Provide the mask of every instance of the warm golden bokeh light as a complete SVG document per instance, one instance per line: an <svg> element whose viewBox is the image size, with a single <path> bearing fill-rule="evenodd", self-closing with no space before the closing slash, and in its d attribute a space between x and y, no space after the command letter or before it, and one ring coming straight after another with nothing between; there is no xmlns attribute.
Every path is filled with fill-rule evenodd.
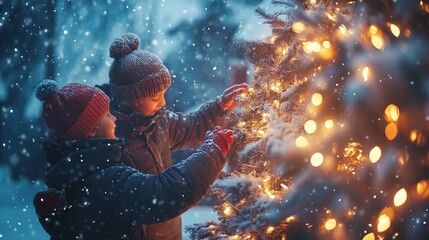
<svg viewBox="0 0 429 240"><path fill-rule="evenodd" d="M415 143L420 146L422 146L426 144L427 142L426 136L421 132L415 129L413 129L410 133L409 138L411 142Z"/></svg>
<svg viewBox="0 0 429 240"><path fill-rule="evenodd" d="M292 26L292 30L296 33L300 33L304 31L305 29L305 25L301 22L295 22Z"/></svg>
<svg viewBox="0 0 429 240"><path fill-rule="evenodd" d="M278 100L274 100L272 105L274 108L278 108L280 106L280 102Z"/></svg>
<svg viewBox="0 0 429 240"><path fill-rule="evenodd" d="M281 86L281 82L274 82L276 83L272 83L270 87L271 90L278 93L281 93L283 90Z"/></svg>
<svg viewBox="0 0 429 240"><path fill-rule="evenodd" d="M295 144L298 148L303 148L307 146L309 145L307 144L309 144L307 139L305 137L301 136L300 135L297 139L296 137Z"/></svg>
<svg viewBox="0 0 429 240"><path fill-rule="evenodd" d="M407 198L407 191L403 188L401 189L395 194L394 199L394 205L398 207L399 206L403 205L406 202Z"/></svg>
<svg viewBox="0 0 429 240"><path fill-rule="evenodd" d="M304 126L304 130L309 134L313 134L317 130L317 126L316 122L312 120L307 120L309 121L305 122Z"/></svg>
<svg viewBox="0 0 429 240"><path fill-rule="evenodd" d="M232 214L232 210L231 206L230 206L226 204L225 203L223 210L223 214L226 216L230 216Z"/></svg>
<svg viewBox="0 0 429 240"><path fill-rule="evenodd" d="M336 226L336 220L332 218L330 219L325 222L325 226L326 230L331 231L329 230L333 230Z"/></svg>
<svg viewBox="0 0 429 240"><path fill-rule="evenodd" d="M377 146L376 146L370 151L369 158L372 163L373 163L377 162L380 158L382 153L381 148Z"/></svg>
<svg viewBox="0 0 429 240"><path fill-rule="evenodd" d="M375 240L375 236L374 233L369 233L365 235L362 239L363 240Z"/></svg>
<svg viewBox="0 0 429 240"><path fill-rule="evenodd" d="M311 101L314 106L318 106L323 102L323 98L322 94L318 93L314 93L311 98Z"/></svg>
<svg viewBox="0 0 429 240"><path fill-rule="evenodd" d="M365 66L363 69L362 74L365 82L368 80L370 72L370 70L368 66Z"/></svg>
<svg viewBox="0 0 429 240"><path fill-rule="evenodd" d="M329 41L326 40L325 42L324 40L322 44L324 48L329 49L331 45Z"/></svg>
<svg viewBox="0 0 429 240"><path fill-rule="evenodd" d="M320 44L317 42L312 42L311 45L311 47L310 47L313 52L319 52L321 48Z"/></svg>
<svg viewBox="0 0 429 240"><path fill-rule="evenodd" d="M342 23L339 27L339 31L344 35L348 34L347 33L347 27L343 24Z"/></svg>
<svg viewBox="0 0 429 240"><path fill-rule="evenodd" d="M397 25L393 24L390 24L390 29L392 33L395 37L399 37L400 33L400 29Z"/></svg>
<svg viewBox="0 0 429 240"><path fill-rule="evenodd" d="M398 121L400 115L400 111L398 107L392 103L385 108L384 115L386 121L389 122L394 122Z"/></svg>
<svg viewBox="0 0 429 240"><path fill-rule="evenodd" d="M303 49L306 54L311 54L312 52L311 46L311 42L303 42Z"/></svg>
<svg viewBox="0 0 429 240"><path fill-rule="evenodd" d="M427 198L428 196L429 198L429 181L427 180L421 180L421 181L417 183L416 189L419 196Z"/></svg>
<svg viewBox="0 0 429 240"><path fill-rule="evenodd" d="M378 219L377 230L379 232L383 232L387 230L390 226L391 222L390 218L387 215L383 214L381 215L380 215Z"/></svg>
<svg viewBox="0 0 429 240"><path fill-rule="evenodd" d="M333 127L334 125L334 124L333 120L329 119L325 121L325 127L329 129Z"/></svg>
<svg viewBox="0 0 429 240"><path fill-rule="evenodd" d="M274 231L274 227L270 226L266 229L266 233L269 234L270 234Z"/></svg>
<svg viewBox="0 0 429 240"><path fill-rule="evenodd" d="M385 134L387 139L391 141L392 140L396 138L398 131L397 125L394 123L390 123L386 126L385 130Z"/></svg>
<svg viewBox="0 0 429 240"><path fill-rule="evenodd" d="M384 47L384 43L382 38L381 37L377 35L373 35L372 37L371 35L371 41L374 47L380 50Z"/></svg>
<svg viewBox="0 0 429 240"><path fill-rule="evenodd" d="M319 152L315 153L311 156L311 157L310 161L312 165L312 166L317 167L318 167L323 164L324 159L323 154Z"/></svg>

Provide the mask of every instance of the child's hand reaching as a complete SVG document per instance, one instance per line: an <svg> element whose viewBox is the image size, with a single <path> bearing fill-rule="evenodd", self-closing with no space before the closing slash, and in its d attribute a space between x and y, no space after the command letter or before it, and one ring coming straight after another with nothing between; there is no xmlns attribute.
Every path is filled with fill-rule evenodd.
<svg viewBox="0 0 429 240"><path fill-rule="evenodd" d="M220 148L223 155L224 156L226 156L233 142L233 137L234 133L232 130L226 129L221 129L221 127L217 126L212 131L208 133L207 138L208 139L213 141Z"/></svg>
<svg viewBox="0 0 429 240"><path fill-rule="evenodd" d="M222 95L220 100L220 104L224 110L229 110L233 109L236 105L235 98L239 95L243 93L246 93L249 87L250 86L245 83L240 83L242 84L237 84L230 87L225 90Z"/></svg>

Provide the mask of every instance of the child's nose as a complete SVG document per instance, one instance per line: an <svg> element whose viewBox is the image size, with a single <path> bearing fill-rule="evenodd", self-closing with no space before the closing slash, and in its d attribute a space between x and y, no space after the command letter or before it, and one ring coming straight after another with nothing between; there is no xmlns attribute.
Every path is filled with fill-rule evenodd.
<svg viewBox="0 0 429 240"><path fill-rule="evenodd" d="M167 104L166 103L164 96L162 97L161 98L161 103L160 101L161 107L163 107Z"/></svg>

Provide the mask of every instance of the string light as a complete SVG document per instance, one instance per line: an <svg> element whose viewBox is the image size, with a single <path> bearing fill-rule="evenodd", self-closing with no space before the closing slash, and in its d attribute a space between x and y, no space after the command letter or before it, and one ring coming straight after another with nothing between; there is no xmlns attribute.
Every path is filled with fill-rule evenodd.
<svg viewBox="0 0 429 240"><path fill-rule="evenodd" d="M323 103L323 98L322 94L318 93L314 93L311 98L311 101L314 106L318 106L321 105L322 101Z"/></svg>
<svg viewBox="0 0 429 240"><path fill-rule="evenodd" d="M381 151L380 147L376 146L370 151L369 158L372 163L378 162L377 161L380 159L381 155Z"/></svg>
<svg viewBox="0 0 429 240"><path fill-rule="evenodd" d="M365 66L362 72L363 77L365 82L368 80L370 72L370 70L368 66Z"/></svg>
<svg viewBox="0 0 429 240"><path fill-rule="evenodd" d="M400 33L400 28L396 25L392 23L387 25L390 25L390 29L392 33L395 37L399 37Z"/></svg>
<svg viewBox="0 0 429 240"><path fill-rule="evenodd" d="M329 230L333 230L336 226L336 220L332 218L330 219L329 219L325 222L325 226L326 230L331 231Z"/></svg>
<svg viewBox="0 0 429 240"><path fill-rule="evenodd" d="M321 166L324 160L323 154L319 152L317 152L312 155L310 160L311 164L315 167L317 167Z"/></svg>
<svg viewBox="0 0 429 240"><path fill-rule="evenodd" d="M390 226L391 222L390 218L387 215L383 214L381 216L380 215L378 219L377 230L379 232L383 232L387 230Z"/></svg>
<svg viewBox="0 0 429 240"><path fill-rule="evenodd" d="M396 105L392 104L390 104L385 108L384 115L384 116L387 122L391 123L393 122L397 122L399 118L400 114L400 110L399 109Z"/></svg>
<svg viewBox="0 0 429 240"><path fill-rule="evenodd" d="M407 191L403 188L401 189L395 194L394 199L394 205L398 207L399 206L403 205L406 202L407 198Z"/></svg>

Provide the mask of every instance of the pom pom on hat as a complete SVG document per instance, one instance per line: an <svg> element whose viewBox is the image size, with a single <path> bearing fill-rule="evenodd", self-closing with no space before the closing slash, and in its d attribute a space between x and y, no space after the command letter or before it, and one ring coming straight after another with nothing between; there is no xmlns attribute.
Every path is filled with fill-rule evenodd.
<svg viewBox="0 0 429 240"><path fill-rule="evenodd" d="M151 96L167 89L171 84L171 77L169 72L159 57L152 53L139 49L140 40L136 34L132 33L127 33L114 40L110 47L110 55L114 60L109 70L109 82L113 99L123 103L131 103L137 101L142 98Z"/></svg>
<svg viewBox="0 0 429 240"><path fill-rule="evenodd" d="M56 81L48 79L46 79L39 83L36 89L36 97L41 101L45 101L53 94L57 92L58 92L58 85Z"/></svg>
<svg viewBox="0 0 429 240"><path fill-rule="evenodd" d="M130 53L133 51L138 49L140 44L140 40L138 36L136 34L132 33L127 33L118 38L116 38L109 48L111 58L118 59L125 55Z"/></svg>

